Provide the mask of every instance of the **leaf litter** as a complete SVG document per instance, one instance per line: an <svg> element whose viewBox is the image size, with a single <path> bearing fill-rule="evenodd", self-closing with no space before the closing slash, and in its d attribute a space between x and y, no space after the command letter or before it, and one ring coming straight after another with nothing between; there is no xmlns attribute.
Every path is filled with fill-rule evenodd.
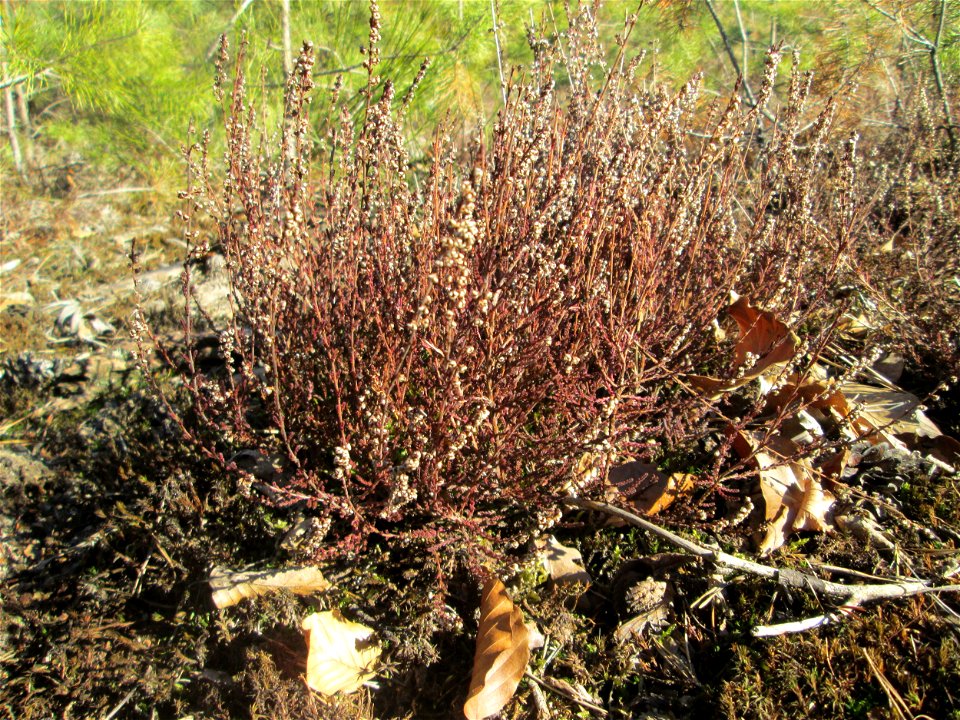
<svg viewBox="0 0 960 720"><path fill-rule="evenodd" d="M762 554L767 554L784 545L790 535L805 530L823 532L833 529L832 512L836 498L832 492L823 488L809 459L802 456L800 447L790 439L777 435L765 439L756 434L748 436L740 432L734 441L734 447L742 457L749 460L757 469L761 494L764 502L764 521L759 537L758 548Z"/></svg>
<svg viewBox="0 0 960 720"><path fill-rule="evenodd" d="M524 622L522 614L510 598L503 583L498 578L491 578L484 585L481 603L473 668L466 702L463 711L468 720L482 720L499 712L512 698L526 670L530 657L531 634Z"/></svg>
<svg viewBox="0 0 960 720"><path fill-rule="evenodd" d="M759 378L764 391L770 389L771 382L795 356L799 347L799 339L786 324L779 320L770 312L761 310L751 305L746 296L736 298L726 311L737 322L739 337L734 347L731 370L728 379L692 374L687 377L693 386L708 394L711 399L717 399L726 393L741 387Z"/></svg>
<svg viewBox="0 0 960 720"><path fill-rule="evenodd" d="M309 615L303 621L302 626L307 638L308 650L306 666L306 684L313 690L325 696L332 696L341 693L348 694L356 691L366 682L374 677L374 668L382 650L372 642L373 630L361 624L347 620L338 609Z"/></svg>
<svg viewBox="0 0 960 720"><path fill-rule="evenodd" d="M552 535L538 542L537 552L540 559L551 580L555 583L561 584L572 583L581 583L588 586L591 582L591 575L584 569L582 556L579 550L562 544Z"/></svg>
<svg viewBox="0 0 960 720"><path fill-rule="evenodd" d="M885 530L869 515L846 513L833 518L835 502L830 484L839 480L849 460L849 451L839 450L818 460L795 458L804 451L803 444L791 436L775 435L765 439L752 433L742 438L753 463L765 521L771 524L762 538L761 549L769 552L796 532L827 532L833 527L866 540L883 552L898 552L897 537L880 535ZM902 391L868 385L832 384L821 378L805 380L796 375L782 396L772 391L767 397L771 410L783 408L791 394L807 406L794 414L815 441L822 433L811 430L816 424L827 435L832 428L846 428L851 437L866 438L881 445L887 442L881 432L909 447L920 439L932 441L945 436L922 412L918 398ZM514 698L530 659L531 632L502 582L496 592L484 593L473 675L482 679L470 681L470 696L481 712L498 713ZM310 687L326 697L355 692L374 677L381 649L372 643L373 628L352 622L335 612L321 620L308 616L303 625L309 639L306 679ZM676 611L684 606L683 587L671 578L649 577L634 584L631 594L635 614L623 619L613 636L625 643L651 637L677 623L680 631L651 645L669 667L686 667L683 625L687 620ZM693 475L661 471L655 464L638 462L614 464L607 477L613 495L648 517L660 514L696 492ZM305 596L329 589L318 568L240 574L220 569L210 579L216 605L222 608L247 599L284 591ZM574 578L593 581L578 550L550 536L546 543L545 567L557 585ZM543 681L583 702L599 700L576 683L547 677ZM509 628L505 636L490 629L503 626ZM693 673L676 671L693 682ZM518 640L527 635L526 650ZM862 408L858 425L855 409Z"/></svg>
<svg viewBox="0 0 960 720"><path fill-rule="evenodd" d="M322 592L332 587L317 567L306 567L285 570L233 572L222 568L216 568L211 574L209 582L212 592L212 601L219 610L235 605L244 600L272 593L285 591L300 595L306 595Z"/></svg>

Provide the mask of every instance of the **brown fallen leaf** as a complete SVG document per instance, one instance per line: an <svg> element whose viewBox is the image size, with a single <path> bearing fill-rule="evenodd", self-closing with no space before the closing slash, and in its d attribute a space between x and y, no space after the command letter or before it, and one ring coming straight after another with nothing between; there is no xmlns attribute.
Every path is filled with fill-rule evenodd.
<svg viewBox="0 0 960 720"><path fill-rule="evenodd" d="M770 413L784 410L789 403L796 401L802 401L807 407L827 412L833 412L838 420L844 418L850 414L852 408L840 390L828 381L806 377L796 374L791 374L781 385L778 390L769 394L765 398L765 411Z"/></svg>
<svg viewBox="0 0 960 720"><path fill-rule="evenodd" d="M938 463L949 472L957 472L960 467L960 441L946 435L942 435L932 438L913 435L901 435L900 437L910 448L918 451L928 460Z"/></svg>
<svg viewBox="0 0 960 720"><path fill-rule="evenodd" d="M941 430L919 409L920 401L916 396L901 390L849 382L836 385L823 381L802 380L794 374L780 390L767 398L767 409L782 410L790 398L800 398L812 409L819 410L832 416L848 439L864 439L874 443L886 442L897 448L915 447L915 438L942 438Z"/></svg>
<svg viewBox="0 0 960 720"><path fill-rule="evenodd" d="M818 418L819 414L815 410L812 414L809 410L800 410L791 416L784 418L779 428L780 434L800 445L809 445L825 435L824 430Z"/></svg>
<svg viewBox="0 0 960 720"><path fill-rule="evenodd" d="M591 584L591 577L583 567L582 555L577 549L564 546L552 536L537 542L539 556L552 581L557 584L582 583L587 585Z"/></svg>
<svg viewBox="0 0 960 720"><path fill-rule="evenodd" d="M734 446L740 457L750 457L758 471L761 492L765 505L765 527L758 544L762 554L768 554L783 545L792 533L806 530L822 532L833 529L832 512L836 498L830 491L823 488L809 460L800 456L800 446L788 439L778 435L767 439L761 448L759 436L748 437L741 432L735 439Z"/></svg>
<svg viewBox="0 0 960 720"><path fill-rule="evenodd" d="M503 583L492 577L484 586L481 604L481 610L471 682L464 710L467 720L481 720L499 712L511 699L526 669L530 654L529 630L524 624L522 614L509 597Z"/></svg>
<svg viewBox="0 0 960 720"><path fill-rule="evenodd" d="M876 329L876 328L862 312L855 315L851 313L845 313L840 319L838 326L838 330L854 338L863 338Z"/></svg>
<svg viewBox="0 0 960 720"><path fill-rule="evenodd" d="M694 475L682 473L665 474L655 466L650 464L634 461L611 467L607 479L608 486L614 495L618 495L630 503L641 513L648 516L655 515L667 508L679 497L692 491L694 484Z"/></svg>
<svg viewBox="0 0 960 720"><path fill-rule="evenodd" d="M875 362L872 366L872 371L890 383L897 383L900 379L905 368L905 359L901 354L894 352L888 354Z"/></svg>
<svg viewBox="0 0 960 720"><path fill-rule="evenodd" d="M944 434L920 409L920 400L915 395L901 390L849 382L835 385L822 381L802 380L794 374L781 389L767 397L767 409L782 410L789 398L798 397L805 401L810 409L823 411L833 416L846 436L851 439L865 439L875 444L883 442L902 449L916 450L950 468L955 468L960 460L960 443Z"/></svg>
<svg viewBox="0 0 960 720"><path fill-rule="evenodd" d="M750 358L756 360L748 372L757 376L771 366L788 362L795 356L799 343L799 338L789 330L788 326L767 311L760 310L750 305L747 297L739 297L727 310L738 326L740 337L734 349L734 370L737 371L748 363Z"/></svg>
<svg viewBox="0 0 960 720"><path fill-rule="evenodd" d="M847 448L842 448L818 460L817 469L822 479L828 483L837 482L841 478L851 456L851 451Z"/></svg>
<svg viewBox="0 0 960 720"><path fill-rule="evenodd" d="M920 409L920 399L909 392L849 382L840 385L840 390L848 400L860 408L859 418L854 423L867 436L874 430L884 439L890 440L890 436L911 435L932 438L941 436L942 432Z"/></svg>
<svg viewBox="0 0 960 720"><path fill-rule="evenodd" d="M717 400L725 393L737 389L754 378L727 380L703 375L689 374L685 378L695 389L700 391L712 400Z"/></svg>
<svg viewBox="0 0 960 720"><path fill-rule="evenodd" d="M725 393L745 385L755 379L778 374L784 364L793 359L799 346L799 338L781 321L771 313L751 306L748 299L744 296L739 298L726 310L737 323L740 336L734 348L732 378L726 379L697 375L687 375L688 382L715 400Z"/></svg>
<svg viewBox="0 0 960 720"><path fill-rule="evenodd" d="M363 683L374 675L372 669L381 654L380 648L369 643L373 630L363 625L345 619L339 610L311 614L305 618L302 626L306 635L308 650L306 669L306 683L313 690L327 697L340 693L352 693L361 687Z"/></svg>
<svg viewBox="0 0 960 720"><path fill-rule="evenodd" d="M215 568L208 580L212 591L212 601L218 609L229 607L247 599L266 594L282 591L287 591L297 594L308 594L325 591L331 584L325 580L320 570L315 567L305 567L288 570L273 570L254 572L234 572L221 568Z"/></svg>

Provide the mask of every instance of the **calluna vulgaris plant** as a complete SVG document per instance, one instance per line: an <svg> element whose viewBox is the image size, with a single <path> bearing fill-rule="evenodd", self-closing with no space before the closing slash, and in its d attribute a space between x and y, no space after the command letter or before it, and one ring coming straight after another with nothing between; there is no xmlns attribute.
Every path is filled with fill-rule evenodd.
<svg viewBox="0 0 960 720"><path fill-rule="evenodd" d="M197 360L196 329L206 322L193 302L189 263L185 276L187 349L182 363L197 422L189 431L210 455L237 471L236 454L249 449L274 460L280 471L261 485L273 502L305 504L328 532L317 555L358 551L371 536L484 551L514 546L557 519L561 498L569 492L589 493L599 483L603 463L616 459L653 457L702 434L709 403L684 389L684 373L713 371L728 361L729 347L716 342L715 328L734 290L795 325L827 304L830 278L862 215L850 203L854 164L845 163L829 193L814 184L832 114L828 107L808 126L802 121L811 78L795 69L776 126L761 132L760 113L772 95L779 54L771 51L758 107L744 107L737 98L703 108L698 77L674 95L643 87L635 74L642 60L628 58L628 23L613 62L606 62L588 9L571 21L569 33L551 39L531 32L535 62L512 82L490 137L461 152L439 129L424 174L411 170L400 127L414 86L398 99L392 83L377 78L379 18L374 2L365 66L369 74L361 120L355 125L334 85L327 106L312 106L314 52L305 44L286 88L283 126L274 140L257 130L257 114L247 101L242 47L224 110L228 140L225 177L217 183L209 166L207 137L187 151L191 175L185 218L193 258L222 245L231 288L232 318L218 333L227 371L202 372ZM217 230L213 239L203 229L209 217ZM311 123L311 110L331 122Z"/></svg>
<svg viewBox="0 0 960 720"><path fill-rule="evenodd" d="M865 186L879 197L871 206L870 220L857 244L857 278L852 282L863 287L867 303L863 309L884 345L904 354L915 368L922 369L928 383L956 384L960 369L960 175L960 157L921 87L897 104L898 111L891 119L894 130L880 142L867 167Z"/></svg>

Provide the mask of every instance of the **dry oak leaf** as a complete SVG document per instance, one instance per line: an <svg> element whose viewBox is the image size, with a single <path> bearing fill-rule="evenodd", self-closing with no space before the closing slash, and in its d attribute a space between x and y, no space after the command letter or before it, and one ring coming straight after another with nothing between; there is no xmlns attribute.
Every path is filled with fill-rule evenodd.
<svg viewBox="0 0 960 720"><path fill-rule="evenodd" d="M327 590L330 586L317 567L306 567L294 569L245 572L234 572L221 568L215 568L208 579L212 590L212 601L218 609L229 607L238 603L242 600L285 590L296 594L310 594Z"/></svg>
<svg viewBox="0 0 960 720"><path fill-rule="evenodd" d="M734 349L734 369L738 370L748 362L748 355L757 360L748 373L757 376L772 365L776 365L788 362L795 356L799 343L799 338L791 332L786 324L776 318L772 313L758 309L750 305L747 297L740 297L726 310L737 323L740 333L740 337Z"/></svg>
<svg viewBox="0 0 960 720"><path fill-rule="evenodd" d="M920 399L911 393L857 383L848 382L840 385L840 389L844 396L860 408L859 417L853 423L868 437L875 429L883 440L892 441L892 436L909 435L932 438L941 436L942 432L920 409Z"/></svg>
<svg viewBox="0 0 960 720"><path fill-rule="evenodd" d="M843 433L849 439L864 439L875 444L885 442L900 449L919 450L925 455L953 468L960 464L960 443L944 434L920 409L920 400L915 395L893 387L888 388L849 382L838 384L825 380L814 380L793 374L780 389L766 397L766 411L782 411L793 400L802 400L809 410L822 412L832 416L838 422Z"/></svg>
<svg viewBox="0 0 960 720"><path fill-rule="evenodd" d="M656 466L638 461L633 461L611 467L608 473L607 485L611 495L623 497L641 513L647 516L653 516L667 508L680 496L692 492L694 485L694 475L682 473L667 474L660 471Z"/></svg>
<svg viewBox="0 0 960 720"><path fill-rule="evenodd" d="M791 375L782 389L767 397L767 407L782 410L789 398L800 397L809 407L832 413L840 420L851 418L852 431L846 433L853 439L863 438L877 442L889 442L894 445L898 445L897 435L935 438L943 435L938 427L919 409L920 401L915 395L901 390L850 382L835 384L825 381L802 380L799 375Z"/></svg>
<svg viewBox="0 0 960 720"><path fill-rule="evenodd" d="M761 554L768 554L783 545L792 533L806 530L822 532L833 529L832 513L836 498L831 492L822 487L809 460L803 457L801 446L779 435L770 437L760 446L761 437L738 433L733 445L741 457L750 458L758 470L761 492L765 505L765 528L758 543Z"/></svg>
<svg viewBox="0 0 960 720"><path fill-rule="evenodd" d="M960 442L944 434L922 411L919 398L912 394L899 389L879 387L856 383L849 382L839 385L839 389L848 400L847 405L857 410L851 423L856 437L861 437L873 443L888 442L891 446L918 452L954 472L960 465Z"/></svg>
<svg viewBox="0 0 960 720"><path fill-rule="evenodd" d="M306 669L306 684L313 690L327 697L340 693L352 693L361 687L363 683L374 675L372 668L380 656L381 650L369 641L374 630L361 624L346 620L339 610L313 613L304 619L302 627L306 635L308 650Z"/></svg>
<svg viewBox="0 0 960 720"><path fill-rule="evenodd" d="M724 379L695 375L688 376L691 384L710 395L711 399L717 399L724 393L742 386L755 379L779 372L783 365L793 359L799 346L799 339L788 327L771 313L751 306L747 297L741 296L726 310L737 323L740 336L735 346L732 373L736 376L731 379Z"/></svg>
<svg viewBox="0 0 960 720"><path fill-rule="evenodd" d="M526 669L530 655L530 632L524 624L522 614L509 597L502 582L492 577L484 585L481 603L480 616L472 675L467 699L464 706L464 714L467 720L481 720L499 712L511 699Z"/></svg>
<svg viewBox="0 0 960 720"><path fill-rule="evenodd" d="M842 420L851 414L852 407L838 387L828 380L822 380L800 375L795 373L790 375L778 390L769 394L765 398L765 412L774 412L783 411L791 402L802 401L807 407L833 415L838 420Z"/></svg>
<svg viewBox="0 0 960 720"><path fill-rule="evenodd" d="M553 535L537 542L537 548L539 557L551 579L556 584L577 583L590 584L592 579L588 572L583 567L581 554L577 549L565 546L558 541Z"/></svg>

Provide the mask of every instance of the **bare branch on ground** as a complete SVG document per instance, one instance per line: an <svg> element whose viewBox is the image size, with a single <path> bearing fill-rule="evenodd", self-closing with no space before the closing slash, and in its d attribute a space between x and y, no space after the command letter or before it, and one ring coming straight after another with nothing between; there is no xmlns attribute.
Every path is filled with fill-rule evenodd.
<svg viewBox="0 0 960 720"><path fill-rule="evenodd" d="M931 593L960 592L960 585L934 586L923 580L906 580L894 583L872 584L846 584L825 580L814 575L795 570L778 568L735 556L694 542L628 511L605 503L572 497L565 500L568 506L605 513L621 519L635 526L648 531L706 561L773 580L783 587L794 589L806 589L816 594L842 601L837 611L801 621L754 628L753 634L758 637L805 631L837 621L866 603L884 599L899 598Z"/></svg>

